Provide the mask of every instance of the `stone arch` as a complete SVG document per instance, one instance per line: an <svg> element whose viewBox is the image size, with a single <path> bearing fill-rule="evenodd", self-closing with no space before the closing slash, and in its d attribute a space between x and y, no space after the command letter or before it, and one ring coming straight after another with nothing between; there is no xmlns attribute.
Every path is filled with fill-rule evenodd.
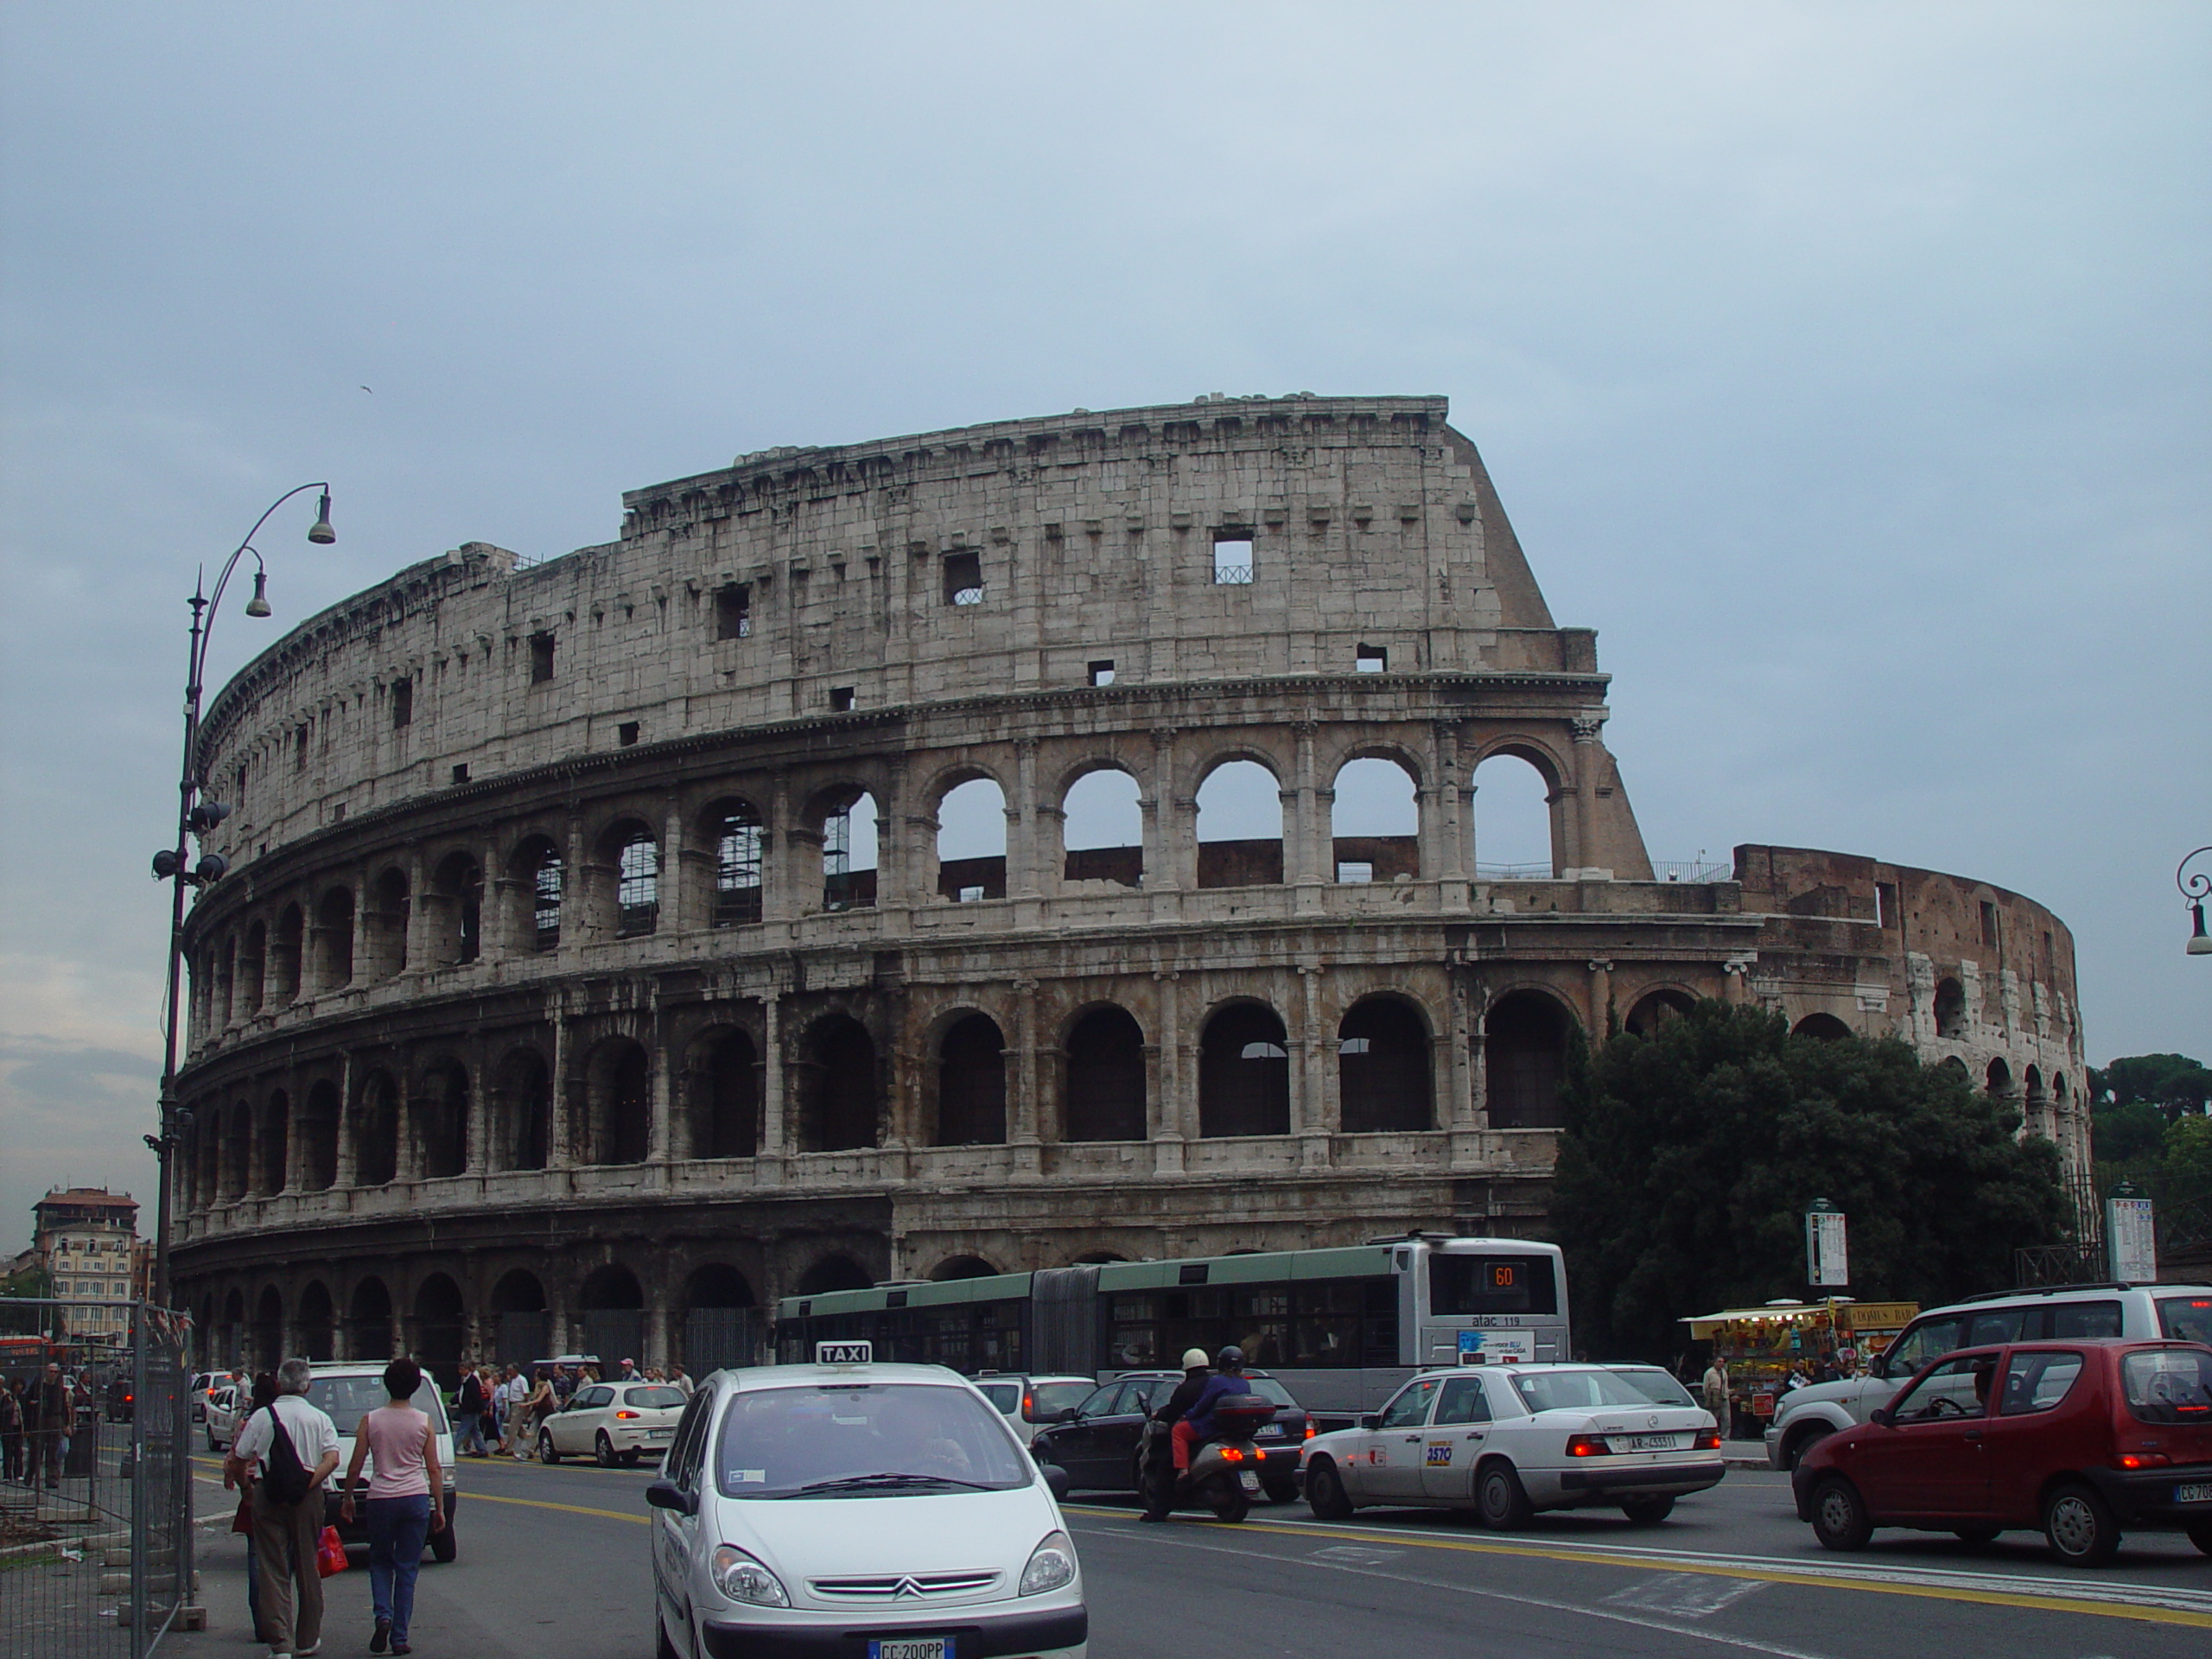
<svg viewBox="0 0 2212 1659"><path fill-rule="evenodd" d="M378 1068L365 1074L357 1096L353 1117L355 1185L365 1187L385 1185L397 1178L400 1125L397 1090L389 1072Z"/></svg>
<svg viewBox="0 0 2212 1659"><path fill-rule="evenodd" d="M882 1086L875 1045L864 1025L847 1014L826 1014L806 1029L793 1081L798 1114L800 1151L840 1151L877 1145L881 1116Z"/></svg>
<svg viewBox="0 0 2212 1659"><path fill-rule="evenodd" d="M933 815L938 872L935 892L948 903L976 902L1006 898L1007 888L1007 807L1004 790L994 777L976 773L950 785L938 801Z"/></svg>
<svg viewBox="0 0 2212 1659"><path fill-rule="evenodd" d="M550 1149L552 1119L552 1090L550 1071L542 1053L533 1046L510 1050L493 1071L489 1106L490 1144L486 1163L495 1170L534 1170L546 1168Z"/></svg>
<svg viewBox="0 0 2212 1659"><path fill-rule="evenodd" d="M955 1019L944 1031L937 1046L936 1109L931 1143L939 1146L1001 1145L1007 1140L1007 1090L1003 1034L995 1021L984 1014L971 1012Z"/></svg>
<svg viewBox="0 0 2212 1659"><path fill-rule="evenodd" d="M458 1367L463 1355L467 1324L464 1299L459 1286L451 1276L441 1271L426 1276L416 1288L414 1304L414 1337L410 1345L412 1356L435 1376L442 1387L450 1389L458 1385Z"/></svg>
<svg viewBox="0 0 2212 1659"><path fill-rule="evenodd" d="M474 855L464 849L449 852L435 867L426 902L429 907L429 967L435 968L474 963L481 955L484 873Z"/></svg>
<svg viewBox="0 0 2212 1659"><path fill-rule="evenodd" d="M336 1316L329 1287L320 1279L310 1280L300 1293L296 1324L296 1344L302 1356L314 1362L327 1362L335 1357Z"/></svg>
<svg viewBox="0 0 2212 1659"><path fill-rule="evenodd" d="M1691 1014L1697 1000L1687 992L1675 988L1661 988L1648 990L1635 1001L1622 1025L1629 1034L1645 1039L1655 1037L1665 1025Z"/></svg>
<svg viewBox="0 0 2212 1659"><path fill-rule="evenodd" d="M516 1268L504 1274L493 1285L489 1305L494 1319L496 1357L500 1363L526 1367L534 1360L549 1357L553 1349L546 1294L541 1281L532 1271Z"/></svg>
<svg viewBox="0 0 2212 1659"><path fill-rule="evenodd" d="M309 1085L300 1116L301 1166L303 1186L306 1191L327 1191L337 1184L341 1103L338 1086L327 1078L320 1078Z"/></svg>
<svg viewBox="0 0 2212 1659"><path fill-rule="evenodd" d="M1563 770L1548 752L1524 741L1509 740L1484 750L1471 773L1478 877L1492 880L1554 879L1564 866L1565 816L1569 796L1562 785Z"/></svg>
<svg viewBox="0 0 2212 1659"><path fill-rule="evenodd" d="M1060 798L1064 880L1106 880L1132 888L1142 886L1145 870L1141 785L1135 775L1115 761L1088 762L1069 779Z"/></svg>
<svg viewBox="0 0 2212 1659"><path fill-rule="evenodd" d="M267 969L270 1000L281 1007L296 1001L301 993L304 925L302 913L297 903L287 903L281 911L270 939Z"/></svg>
<svg viewBox="0 0 2212 1659"><path fill-rule="evenodd" d="M1941 1061L1935 1069L1962 1087L1971 1088L1970 1074L1965 1064L1957 1055L1952 1055Z"/></svg>
<svg viewBox="0 0 2212 1659"><path fill-rule="evenodd" d="M582 1352L597 1355L603 1363L603 1373L614 1368L624 1357L643 1363L645 1296L639 1278L626 1264L610 1261L593 1269L584 1279L577 1293L582 1332Z"/></svg>
<svg viewBox="0 0 2212 1659"><path fill-rule="evenodd" d="M214 983L215 988L214 1027L216 1030L226 1029L233 1020L235 1009L235 975L237 951L235 937L226 932L216 945Z"/></svg>
<svg viewBox="0 0 2212 1659"><path fill-rule="evenodd" d="M715 927L750 925L763 920L766 833L764 817L750 800L728 796L710 803L698 816L700 843L714 850L714 889L709 919Z"/></svg>
<svg viewBox="0 0 2212 1659"><path fill-rule="evenodd" d="M1341 1128L1346 1134L1425 1131L1434 1128L1432 1037L1421 1012L1406 998L1390 994L1363 997L1348 1010L1339 1025L1338 1046Z"/></svg>
<svg viewBox="0 0 2212 1659"><path fill-rule="evenodd" d="M222 1147L220 1197L227 1202L244 1198L251 1188L252 1141L252 1116L250 1105L243 1099L233 1103L225 1115Z"/></svg>
<svg viewBox="0 0 2212 1659"><path fill-rule="evenodd" d="M557 842L542 833L525 836L517 845L508 861L509 874L522 899L515 907L516 931L508 945L516 954L546 953L557 950L561 937L566 881L563 855Z"/></svg>
<svg viewBox="0 0 2212 1659"><path fill-rule="evenodd" d="M956 1255L946 1258L930 1269L927 1276L932 1282L949 1282L996 1275L1001 1271L982 1257L973 1255Z"/></svg>
<svg viewBox="0 0 2212 1659"><path fill-rule="evenodd" d="M1792 1034L1825 1041L1837 1040L1849 1037L1853 1033L1847 1023L1834 1014L1824 1012L1816 1012L1807 1015L1794 1027Z"/></svg>
<svg viewBox="0 0 2212 1659"><path fill-rule="evenodd" d="M471 1081L466 1064L450 1056L437 1058L423 1070L413 1101L411 1133L421 1175L428 1179L461 1176L468 1168Z"/></svg>
<svg viewBox="0 0 2212 1659"><path fill-rule="evenodd" d="M689 1116L688 1156L709 1159L750 1158L758 1154L760 1133L760 1057L751 1035L744 1030L724 1027L703 1033L691 1046L685 1079Z"/></svg>
<svg viewBox="0 0 2212 1659"><path fill-rule="evenodd" d="M1938 982L1935 988L1933 1011L1937 1037L1962 1041L1968 1034L1967 1000L1963 986L1957 978L1947 976Z"/></svg>
<svg viewBox="0 0 2212 1659"><path fill-rule="evenodd" d="M1064 1139L1070 1141L1138 1141L1147 1138L1147 1060L1143 1033L1135 1017L1118 1005L1104 1004L1084 1011L1072 1022L1065 1039Z"/></svg>
<svg viewBox="0 0 2212 1659"><path fill-rule="evenodd" d="M578 1149L578 1162L589 1165L628 1165L645 1162L651 1146L652 1077L650 1055L644 1045L626 1035L605 1038L591 1050L582 1069L584 1086L582 1115L573 1142Z"/></svg>
<svg viewBox="0 0 2212 1659"><path fill-rule="evenodd" d="M834 1253L818 1259L802 1274L796 1294L802 1296L822 1294L836 1291L869 1288L873 1281L868 1272L848 1254Z"/></svg>
<svg viewBox="0 0 2212 1659"><path fill-rule="evenodd" d="M845 783L817 793L805 820L822 852L823 910L833 912L874 907L877 901L880 830L880 808L875 797L865 788Z"/></svg>
<svg viewBox="0 0 2212 1659"><path fill-rule="evenodd" d="M222 1351L229 1369L240 1370L245 1368L247 1332L247 1311L243 1290L234 1287L228 1292L224 1306Z"/></svg>
<svg viewBox="0 0 2212 1659"><path fill-rule="evenodd" d="M407 874L396 865L384 868L370 885L370 905L362 919L362 936L366 977L373 982L389 979L406 969L409 924L411 912L411 895Z"/></svg>
<svg viewBox="0 0 2212 1659"><path fill-rule="evenodd" d="M348 1300L346 1336L348 1357L356 1360L385 1360L392 1357L391 1300L389 1289L382 1279L372 1274L356 1282Z"/></svg>
<svg viewBox="0 0 2212 1659"><path fill-rule="evenodd" d="M1237 753L1209 764L1196 792L1197 886L1201 888L1281 884L1284 879L1283 810L1280 780L1269 764L1252 756Z"/></svg>
<svg viewBox="0 0 2212 1659"><path fill-rule="evenodd" d="M289 1094L282 1088L274 1089L264 1103L257 1123L252 1186L257 1192L270 1195L283 1192L288 1184L288 1162L291 1127L291 1110Z"/></svg>
<svg viewBox="0 0 2212 1659"><path fill-rule="evenodd" d="M612 870L613 885L610 932L616 938L646 937L658 930L661 899L661 852L658 836L649 823L636 817L622 817L610 824L596 842L599 861Z"/></svg>
<svg viewBox="0 0 2212 1659"><path fill-rule="evenodd" d="M339 990L352 983L354 969L355 898L351 887L337 886L327 889L317 904L313 955L315 959L315 992L321 993Z"/></svg>
<svg viewBox="0 0 2212 1659"><path fill-rule="evenodd" d="M1199 1055L1199 1133L1205 1138L1285 1135L1290 1131L1287 1039L1282 1020L1268 1005L1253 1001L1236 1001L1217 1009L1204 1025Z"/></svg>
<svg viewBox="0 0 2212 1659"><path fill-rule="evenodd" d="M1338 883L1378 882L1418 879L1421 873L1420 810L1416 770L1396 754L1366 753L1349 758L1336 773L1331 787L1332 859L1329 879Z"/></svg>
<svg viewBox="0 0 2212 1659"><path fill-rule="evenodd" d="M1991 1058L1985 1071L1984 1082L1986 1091L1993 1096L2008 1097L2013 1093L2013 1081L2010 1066L2002 1056Z"/></svg>
<svg viewBox="0 0 2212 1659"><path fill-rule="evenodd" d="M708 1262L695 1268L687 1280L684 1291L682 1363L701 1377L718 1370L752 1364L757 1354L763 1328L758 1299L748 1279L734 1268L721 1262Z"/></svg>
<svg viewBox="0 0 2212 1659"><path fill-rule="evenodd" d="M1564 1125L1565 1109L1561 1095L1568 1044L1576 1022L1563 1001L1547 991L1524 988L1506 993L1491 1004L1484 1020L1484 1054L1490 1125L1495 1128L1554 1128Z"/></svg>
<svg viewBox="0 0 2212 1659"><path fill-rule="evenodd" d="M256 1303L251 1345L251 1363L255 1370L273 1370L287 1357L284 1351L283 1297L274 1284L263 1287Z"/></svg>
<svg viewBox="0 0 2212 1659"><path fill-rule="evenodd" d="M257 1014L263 1007L268 931L264 924L257 918L248 925L238 952L237 969L238 998L245 1015L249 1018Z"/></svg>

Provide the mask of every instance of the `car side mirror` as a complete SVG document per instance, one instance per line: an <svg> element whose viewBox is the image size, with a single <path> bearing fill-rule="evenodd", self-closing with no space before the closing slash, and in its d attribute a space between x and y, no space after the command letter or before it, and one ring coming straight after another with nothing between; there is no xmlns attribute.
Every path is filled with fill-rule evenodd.
<svg viewBox="0 0 2212 1659"><path fill-rule="evenodd" d="M1379 1427L1381 1420L1379 1413L1371 1413L1362 1414L1358 1420L1360 1428L1365 1430L1374 1430Z"/></svg>
<svg viewBox="0 0 2212 1659"><path fill-rule="evenodd" d="M1063 1408L1053 1413L1048 1421L1053 1423L1066 1423L1077 1421L1079 1414L1077 1408L1071 1407Z"/></svg>
<svg viewBox="0 0 2212 1659"><path fill-rule="evenodd" d="M1876 1409L1870 1414L1869 1422L1885 1427L1893 1427L1895 1424L1894 1415L1891 1408L1885 1406Z"/></svg>
<svg viewBox="0 0 2212 1659"><path fill-rule="evenodd" d="M697 1509L697 1498L665 1478L651 1482L645 1491L646 1503L652 1507L676 1511L687 1516L696 1515Z"/></svg>
<svg viewBox="0 0 2212 1659"><path fill-rule="evenodd" d="M1071 1491L1071 1477L1065 1467L1054 1462L1039 1462L1040 1474L1056 1502L1065 1502Z"/></svg>

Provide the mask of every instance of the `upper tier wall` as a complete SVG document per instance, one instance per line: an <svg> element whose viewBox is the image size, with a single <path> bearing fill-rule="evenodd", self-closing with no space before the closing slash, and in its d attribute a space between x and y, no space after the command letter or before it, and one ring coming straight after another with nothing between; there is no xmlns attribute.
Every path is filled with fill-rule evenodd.
<svg viewBox="0 0 2212 1659"><path fill-rule="evenodd" d="M337 820L450 785L590 753L804 716L1084 685L1104 662L1118 684L1345 673L1381 651L1391 672L1595 674L1594 635L1555 628L1472 445L1446 425L1443 398L1241 399L1010 423L842 448L781 451L626 495L621 540L529 567L481 543L416 566L308 621L249 665L210 706L202 753L210 789L238 808L224 841L235 849L278 846ZM1217 582L1213 543L1231 534L1252 540L1250 580Z"/></svg>

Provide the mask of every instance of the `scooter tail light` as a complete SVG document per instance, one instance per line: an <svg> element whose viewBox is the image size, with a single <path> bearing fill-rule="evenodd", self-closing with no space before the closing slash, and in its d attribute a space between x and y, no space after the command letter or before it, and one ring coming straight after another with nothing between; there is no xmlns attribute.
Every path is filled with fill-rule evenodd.
<svg viewBox="0 0 2212 1659"><path fill-rule="evenodd" d="M1577 1458L1608 1455L1611 1449L1604 1437L1596 1435L1579 1434L1570 1438L1566 1448L1567 1456Z"/></svg>
<svg viewBox="0 0 2212 1659"><path fill-rule="evenodd" d="M1236 1446L1224 1446L1219 1449L1222 1456L1226 1461L1239 1462L1244 1460L1246 1454L1243 1449Z"/></svg>

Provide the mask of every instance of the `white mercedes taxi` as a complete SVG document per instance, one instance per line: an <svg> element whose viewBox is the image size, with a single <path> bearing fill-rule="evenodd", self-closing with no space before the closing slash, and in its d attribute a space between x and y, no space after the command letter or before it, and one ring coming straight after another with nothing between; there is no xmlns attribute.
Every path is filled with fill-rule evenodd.
<svg viewBox="0 0 2212 1659"><path fill-rule="evenodd" d="M1523 1526L1536 1510L1617 1506L1634 1522L1664 1521L1677 1497L1718 1484L1725 1473L1715 1419L1683 1394L1679 1404L1662 1403L1611 1369L1601 1365L1545 1363L1483 1365L1419 1374L1359 1427L1318 1436L1305 1444L1300 1474L1308 1505L1323 1519L1344 1519L1362 1505L1473 1508L1485 1525L1505 1530Z"/></svg>
<svg viewBox="0 0 2212 1659"><path fill-rule="evenodd" d="M984 1659L987 1655L1084 1659L1089 1627L1077 1554L1051 1491L1005 1418L966 1380L942 1367L874 1363L868 1343L821 1343L814 1363L718 1372L701 1384L680 1420L659 1479L651 1484L657 1653L664 1659L735 1659L766 1652L793 1659Z"/></svg>

